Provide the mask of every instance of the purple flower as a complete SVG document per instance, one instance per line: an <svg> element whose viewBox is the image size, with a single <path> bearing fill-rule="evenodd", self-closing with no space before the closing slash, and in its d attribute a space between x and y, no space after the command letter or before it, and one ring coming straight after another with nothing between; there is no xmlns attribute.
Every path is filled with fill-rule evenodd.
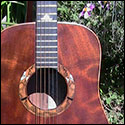
<svg viewBox="0 0 125 125"><path fill-rule="evenodd" d="M110 3L106 3L108 4L106 6L109 11L110 8Z"/></svg>
<svg viewBox="0 0 125 125"><path fill-rule="evenodd" d="M94 4L90 4L90 6L89 6L91 10L92 11L95 7L95 5Z"/></svg>
<svg viewBox="0 0 125 125"><path fill-rule="evenodd" d="M100 7L104 8L104 6L102 2L103 1L98 1L98 3L102 6Z"/></svg>
<svg viewBox="0 0 125 125"><path fill-rule="evenodd" d="M102 6L100 7L105 8L106 7L108 11L110 8L110 2L108 1L98 1L98 3Z"/></svg>
<svg viewBox="0 0 125 125"><path fill-rule="evenodd" d="M80 19L83 15L85 19L86 19L91 16L91 13L95 7L95 5L91 3L88 3L87 6L85 6L79 16Z"/></svg>

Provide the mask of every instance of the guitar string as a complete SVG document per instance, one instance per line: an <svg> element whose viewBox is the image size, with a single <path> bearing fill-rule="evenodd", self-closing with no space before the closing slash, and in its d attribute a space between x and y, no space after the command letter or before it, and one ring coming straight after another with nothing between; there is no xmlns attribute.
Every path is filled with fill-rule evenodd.
<svg viewBox="0 0 125 125"><path fill-rule="evenodd" d="M48 68L48 95L50 95L50 59L48 61L49 62L49 68ZM48 116L48 124L50 124L51 121L51 118ZM48 110L49 110L49 99L48 99ZM51 3L48 1L48 6ZM48 34L50 33L48 29ZM50 10L49 11L48 13L50 13ZM48 55L49 58L50 54ZM48 25L48 28L50 25ZM50 44L48 46L50 46ZM50 9L50 8L49 8ZM49 21L48 21L49 22ZM49 43L49 42L48 42ZM49 49L48 49L49 50Z"/></svg>
<svg viewBox="0 0 125 125"><path fill-rule="evenodd" d="M57 92L58 92L57 85L57 70L58 68L55 70L55 91L56 89L55 93L55 97L56 107L58 106L57 97L58 97ZM55 121L57 124L57 116L55 116ZM54 3L57 5L57 1ZM56 16L56 22L57 20L57 14ZM56 8L56 14L57 12L57 7ZM57 21L56 23L56 28L57 26ZM57 41L57 37L56 35L56 39ZM57 65L55 66L59 67ZM57 32L57 31L56 30L56 32Z"/></svg>
<svg viewBox="0 0 125 125"><path fill-rule="evenodd" d="M54 60L53 62L54 57L52 60L52 67L53 65L52 72L52 92L53 96L52 94L54 100L55 97L55 91L54 87L55 89L54 82ZM53 125L54 123L54 116L52 116L52 121L51 121Z"/></svg>
<svg viewBox="0 0 125 125"><path fill-rule="evenodd" d="M58 49L57 51L57 63L56 76L56 98L57 108L58 106L58 78L57 80L58 74ZM58 38L56 36L57 42L57 49L58 47ZM57 122L58 116L55 116L56 120L57 125L58 123ZM56 22L57 20L57 14L56 16ZM56 8L56 14L57 12L57 7ZM57 6L57 1L56 0L56 4ZM57 24L56 25L57 27Z"/></svg>
<svg viewBox="0 0 125 125"><path fill-rule="evenodd" d="M53 87L55 87L54 84L54 71L52 69L52 73L53 81L52 79L53 85ZM46 84L46 70L45 68L44 75L44 85L45 83ZM45 93L46 91L46 85L45 85L44 89ZM54 93L56 91L52 92ZM45 100L46 102L46 97ZM46 121L46 116L45 119ZM54 90L54 88L52 89ZM44 56L45 56L45 55L44 54ZM53 64L54 64L54 63L53 62ZM56 81L57 81L57 80L56 79ZM54 94L54 95L55 95L56 94ZM46 104L46 103L45 102L45 104Z"/></svg>
<svg viewBox="0 0 125 125"><path fill-rule="evenodd" d="M58 54L57 57L57 66L56 79L56 86L57 94L56 92L57 98L56 96L57 100L57 108L58 106L58 93L59 95L58 90ZM58 33L57 35L57 54L58 52ZM57 121L56 121L58 125L58 114L57 116ZM58 32L58 23L57 25L57 34ZM58 4L56 0L56 6ZM57 7L56 9L56 14L57 12ZM56 19L57 21L57 17L56 15Z"/></svg>
<svg viewBox="0 0 125 125"><path fill-rule="evenodd" d="M55 80L53 81L55 81L54 86L54 93L56 105L58 104L56 99L57 97L57 87L56 89L57 83L57 78L56 80L57 72L55 68L55 75L54 76ZM53 122L56 123L56 116L53 117ZM55 1L55 6L57 4ZM54 62L54 59L53 60ZM53 62L53 64L54 64L54 63Z"/></svg>
<svg viewBox="0 0 125 125"><path fill-rule="evenodd" d="M38 97L37 95L37 100L36 104L38 104L38 108L37 106L38 110L38 114L37 119L38 117L38 123L40 123L40 106L39 108L40 104L40 94L42 93L40 93L41 79L41 69L39 67L38 71L39 73L38 80L39 78L38 82L39 81L37 84L38 88L37 86L37 93ZM39 35L41 33L41 29L38 33ZM37 39L41 41L41 38L40 37ZM42 2L38 3L38 5L41 4L41 3ZM40 66L41 64L42 63L39 64ZM41 23L40 26L41 28ZM38 90L39 87L39 92ZM38 63L36 64L38 65ZM38 7L37 8L38 10ZM38 19L37 18L37 20L38 20ZM39 100L39 101L38 102L38 100Z"/></svg>
<svg viewBox="0 0 125 125"><path fill-rule="evenodd" d="M43 78L44 76L43 81L44 79L43 84L43 107L45 107L46 106L45 101L45 67L44 65L43 68L44 66L43 71ZM43 124L45 124L45 119L46 119L44 115L44 111L43 113ZM43 4L44 4L44 14L43 19L45 15L45 0ZM44 48L45 48L45 38L46 40L45 36L43 36L44 40L43 39L44 43ZM44 51L44 62L43 60L44 64L45 65L45 49ZM45 28L45 21L44 19L43 23L44 21L43 26ZM45 34L45 29L43 30L44 31L43 34ZM42 109L44 110L44 108ZM42 8L42 7L41 6L41 8Z"/></svg>
<svg viewBox="0 0 125 125"><path fill-rule="evenodd" d="M51 90L53 86L51 84L52 84L52 81L51 80L52 78L50 78L50 80L51 82L50 82L50 88L49 88L50 96L52 96L51 94L53 93L51 92L52 90ZM51 116L49 117L49 124L52 124L52 117ZM49 8L49 16L51 12L50 10L51 10L51 8ZM52 70L53 70L52 67L50 66L51 67L51 74L52 74ZM49 25L51 28L50 21L49 21ZM51 2L49 1L49 5L51 5ZM49 31L48 32L52 29L49 28ZM52 75L49 76L54 77ZM52 56L50 55L50 57ZM51 60L49 59L49 60ZM51 47L50 47L51 48ZM51 62L51 61L50 61ZM51 103L51 102L50 102ZM50 109L49 110L50 110Z"/></svg>
<svg viewBox="0 0 125 125"><path fill-rule="evenodd" d="M46 110L49 110L49 60L47 61L48 63L48 67L47 78L48 76L47 83L48 87L47 92L48 90L47 95L47 107L48 109ZM48 123L49 125L49 115L47 118ZM49 34L49 30L48 32L45 33ZM48 2L47 6L49 4L49 0ZM49 22L47 19L47 24ZM49 58L49 54L48 52L48 56ZM49 47L49 42L48 45ZM48 27L49 27L49 26L48 25ZM46 29L46 31L47 31L47 30ZM47 51L47 50L46 49L46 51ZM48 59L48 58L47 57L47 59Z"/></svg>
<svg viewBox="0 0 125 125"><path fill-rule="evenodd" d="M54 68L52 68L52 95L54 98L54 74L53 71L54 73ZM51 118L52 120L51 121L53 125L53 116ZM52 67L53 65L53 60L52 62Z"/></svg>
<svg viewBox="0 0 125 125"><path fill-rule="evenodd" d="M52 95L52 99L53 97L53 92L54 94L53 87L54 89L53 80L53 59L52 61L52 89L51 87ZM53 124L53 116L51 116L51 124Z"/></svg>
<svg viewBox="0 0 125 125"><path fill-rule="evenodd" d="M53 68L53 72L52 72L53 73L53 98L55 99L54 68ZM52 122L54 124L54 116L52 116ZM53 65L54 65L54 60L53 60ZM54 59L54 58L53 58Z"/></svg>
<svg viewBox="0 0 125 125"><path fill-rule="evenodd" d="M46 57L45 59L46 55L45 50L46 43L45 45L46 38L46 34L44 37L44 57L45 61L44 59L45 64L43 65L45 65L44 70L44 95L46 94L46 67L45 69L46 65ZM47 106L46 104L47 102L46 103L47 99L46 101L47 97L45 96L44 97L44 99L45 111ZM44 10L44 17L46 13L46 6L45 8L46 2L45 0L44 3L44 8L45 12ZM44 116L45 123L46 125L46 119L47 121L46 116L46 111L45 114L45 118ZM46 19L44 22L44 27L46 27ZM44 30L44 35L45 33L45 28Z"/></svg>
<svg viewBox="0 0 125 125"><path fill-rule="evenodd" d="M57 66L56 79L56 86L57 94L56 92L57 98L56 96L57 100L57 108L58 106L58 100L59 102L58 97L59 99L58 94L59 94L58 91L58 54L57 57ZM58 33L57 35L57 54L58 52ZM57 24L57 34L58 32L58 22ZM58 125L58 114L57 116L57 121L56 121ZM57 1L56 0L56 5L58 5ZM56 7L56 11L57 13L57 9ZM56 19L57 21L57 17L56 15Z"/></svg>
<svg viewBox="0 0 125 125"><path fill-rule="evenodd" d="M42 68L40 68L40 111L42 106L41 106L43 102L42 102L42 97L44 96L42 95ZM41 116L40 116L40 112L39 112L39 125L41 121ZM40 23L40 27L42 27L42 23ZM40 61L41 63L40 65L42 65L42 59ZM42 5L41 1L40 1L40 5ZM40 7L40 13L41 13L41 7ZM42 30L40 30L40 34L41 34ZM40 41L42 41L41 37L40 37ZM41 42L41 46L42 46L42 42ZM42 49L40 49L42 51ZM41 29L41 28L40 28ZM42 56L41 56L42 57Z"/></svg>
<svg viewBox="0 0 125 125"><path fill-rule="evenodd" d="M43 68L43 72L42 73L43 73L42 75L43 76L42 84L43 86L42 86L42 89L43 89L42 94L43 96L42 96L42 110L44 110L43 106L44 107L44 68ZM44 111L42 115L42 121L44 125ZM41 31L43 31L43 35L45 31L44 31L44 29L42 30L42 25L41 25ZM41 65L42 65L42 58L44 59L46 59L44 58L43 55L41 59ZM45 14L45 10L43 10L43 18ZM41 22L41 24L43 23L43 28L45 23L44 21L43 22ZM43 2L43 6L44 6L45 3L45 1ZM43 39L41 38L42 39L41 44L42 44ZM43 65L45 61L43 61ZM41 14L42 14L42 11L41 11ZM40 7L42 9L42 7ZM41 4L42 5L42 3ZM42 1L41 1L42 2ZM44 7L43 7L44 8ZM42 16L41 16L42 17ZM42 20L42 19L41 19ZM42 36L41 37L42 37ZM42 48L42 47L41 48ZM41 49L42 50L42 49ZM42 68L42 67L41 67Z"/></svg>
<svg viewBox="0 0 125 125"><path fill-rule="evenodd" d="M37 60L36 62L36 67L35 65L36 69L36 95L37 93L37 72L38 74L37 69ZM35 106L35 122L37 125L37 106ZM37 96L35 96L35 99L37 103ZM37 26L37 18L36 20L36 28ZM36 57L37 57L36 51L35 53ZM36 40L36 44L37 46L37 42ZM36 38L38 39L37 35ZM37 2L36 4L38 4ZM36 32L36 34L37 34L37 33Z"/></svg>
<svg viewBox="0 0 125 125"><path fill-rule="evenodd" d="M43 81L44 79L43 84L43 108L45 105L44 95L45 91L45 75L44 77L45 73L45 68L44 70L45 67L43 69L43 78L44 76ZM43 19L45 15L45 0L44 2L44 8L43 6L44 10L44 14ZM45 52L44 53L44 62L43 60L45 66ZM43 113L43 125L44 123L44 112ZM42 22L44 22L43 25L44 23L43 27L45 27L45 20ZM45 34L45 30L42 31L44 31L43 34ZM44 40L43 40L44 42L46 41ZM43 37L45 40L44 36ZM42 109L44 110L44 108ZM42 8L42 7L41 6L41 8ZM45 46L45 45L44 44L44 46Z"/></svg>
<svg viewBox="0 0 125 125"><path fill-rule="evenodd" d="M45 76L44 78L45 73L43 72L45 72L43 66L44 68L45 63L45 52L43 53L44 57L43 55L42 57L42 53L41 54L42 59L41 57L41 75L40 76L42 77L41 81L41 85L42 89L41 87L42 95L42 99L41 104L42 102L41 106L42 104L41 109L42 110L44 110L45 104L45 99L44 101L45 97L44 99L45 91L44 93L45 89L45 82L44 84L45 80ZM41 24L40 27L41 27L40 34L45 34L45 33L44 29L42 31L42 26L44 28L45 24L45 21L41 19ZM43 35L43 37L42 39L42 35L40 35L41 37L41 52L44 52L43 51L42 48L45 46L43 45L44 41L42 44L42 40L43 41L45 40L43 38L45 37ZM40 7L40 14L42 15L42 13L43 13L43 17L41 16L41 18L43 18L45 15L45 10L43 6L43 12L42 12L42 7ZM44 112L43 112L41 117L42 121L43 125L44 123ZM42 4L42 0L41 3L40 5L41 5L45 6L45 2L44 0ZM44 61L42 61L43 58Z"/></svg>

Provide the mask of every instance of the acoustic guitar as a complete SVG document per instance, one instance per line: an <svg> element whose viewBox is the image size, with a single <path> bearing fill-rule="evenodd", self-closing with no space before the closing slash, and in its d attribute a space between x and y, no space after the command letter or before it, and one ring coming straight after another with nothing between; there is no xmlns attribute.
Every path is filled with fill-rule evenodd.
<svg viewBox="0 0 125 125"><path fill-rule="evenodd" d="M36 23L26 23L12 26L2 31L1 36L1 121L2 124L109 124L105 114L100 100L99 89L99 82L101 63L101 48L99 40L94 32L86 27L79 24L74 23L60 22L57 23L57 1L37 1Z"/></svg>

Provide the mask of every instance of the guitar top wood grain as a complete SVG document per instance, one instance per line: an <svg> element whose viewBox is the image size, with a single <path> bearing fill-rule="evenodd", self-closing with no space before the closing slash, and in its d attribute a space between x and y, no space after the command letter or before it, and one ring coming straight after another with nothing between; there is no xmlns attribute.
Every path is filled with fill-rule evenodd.
<svg viewBox="0 0 125 125"><path fill-rule="evenodd" d="M100 43L98 39L94 33L86 28L81 26L63 23L58 23L58 53L59 63L68 69L73 76L76 86L76 90L73 102L69 108L63 113L54 119L58 119L58 123L61 124L108 124L108 121L104 112L104 110L101 104L99 93L99 82L101 63L101 48ZM26 110L22 104L19 98L19 91L18 93L20 79L24 71L34 64L35 60L35 49L34 51L35 43L34 45L35 37L35 23L27 23L25 24L21 24L7 29L2 32L1 37L1 96L1 124L8 124L35 124L35 116ZM41 119L41 123L43 123L42 118Z"/></svg>

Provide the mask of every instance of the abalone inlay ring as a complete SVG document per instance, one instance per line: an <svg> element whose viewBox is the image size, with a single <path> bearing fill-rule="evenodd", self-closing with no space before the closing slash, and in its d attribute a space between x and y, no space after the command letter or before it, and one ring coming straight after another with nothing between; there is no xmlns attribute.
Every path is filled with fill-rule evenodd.
<svg viewBox="0 0 125 125"><path fill-rule="evenodd" d="M62 113L70 106L73 101L75 93L75 83L73 77L70 73L65 67L60 64L58 64L58 71L65 79L67 86L67 91L68 89L66 97L62 104L61 104L54 109L52 109L44 110L39 108L34 105L33 104L29 99L27 92L27 86L29 78L35 73L35 64L34 64L25 71L22 76L19 84L19 97L22 103L28 111L35 115L45 117L51 117L56 116Z"/></svg>

